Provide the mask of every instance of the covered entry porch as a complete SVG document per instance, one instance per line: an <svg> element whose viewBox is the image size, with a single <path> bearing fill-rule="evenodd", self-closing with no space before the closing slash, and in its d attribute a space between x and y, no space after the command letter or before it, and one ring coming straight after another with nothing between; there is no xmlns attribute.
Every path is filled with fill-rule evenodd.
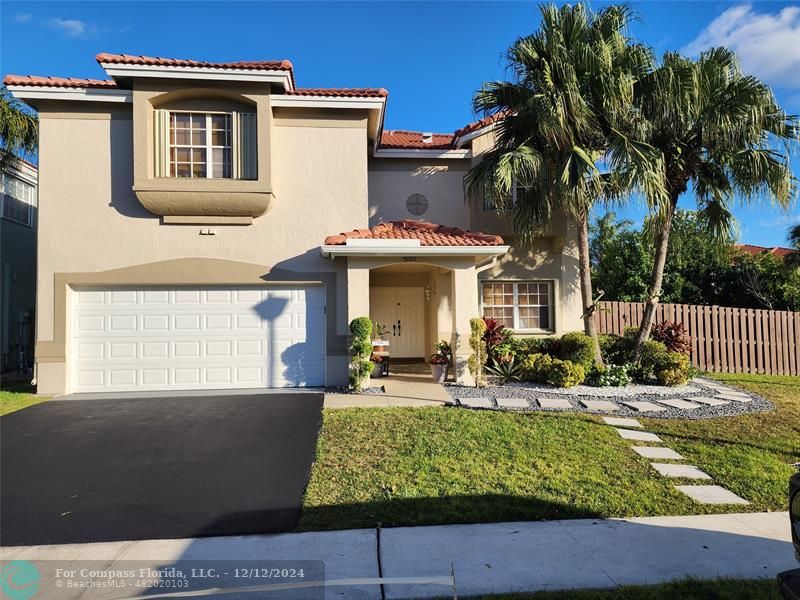
<svg viewBox="0 0 800 600"><path fill-rule="evenodd" d="M470 319L480 315L478 272L493 266L498 257L509 250L499 236L478 233L416 221L399 221L329 237L322 249L323 255L347 262L347 320L366 315L384 328L392 361L420 361L431 355L438 340L449 340L453 350L453 374L456 381L467 384L473 382L466 363L472 351L469 345Z"/></svg>

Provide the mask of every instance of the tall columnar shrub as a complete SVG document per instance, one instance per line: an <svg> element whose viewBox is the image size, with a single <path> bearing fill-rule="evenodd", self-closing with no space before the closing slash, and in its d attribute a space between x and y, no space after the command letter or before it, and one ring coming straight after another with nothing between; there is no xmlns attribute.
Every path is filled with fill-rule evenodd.
<svg viewBox="0 0 800 600"><path fill-rule="evenodd" d="M350 322L350 332L352 337L350 347L351 357L350 385L354 391L359 392L363 389L365 383L371 375L373 365L370 359L372 352L372 345L370 337L373 329L372 323L368 317L357 317Z"/></svg>
<svg viewBox="0 0 800 600"><path fill-rule="evenodd" d="M470 323L471 333L469 341L473 353L468 360L468 368L474 379L476 387L482 387L485 383L484 369L487 359L487 355L486 346L483 338L486 331L486 324L482 318L471 318Z"/></svg>

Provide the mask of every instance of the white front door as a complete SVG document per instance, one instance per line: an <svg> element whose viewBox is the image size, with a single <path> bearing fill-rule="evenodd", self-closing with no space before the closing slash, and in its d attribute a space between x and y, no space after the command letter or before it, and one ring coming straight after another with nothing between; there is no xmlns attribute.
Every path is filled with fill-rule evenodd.
<svg viewBox="0 0 800 600"><path fill-rule="evenodd" d="M325 293L322 287L276 287L173 287L79 289L74 292L72 302L71 388L76 392L286 387L325 385Z"/></svg>
<svg viewBox="0 0 800 600"><path fill-rule="evenodd" d="M380 323L388 329L387 337L390 343L389 351L391 356L395 358L416 358L425 356L424 306L424 289L420 287L385 287L370 289L370 319L375 323Z"/></svg>

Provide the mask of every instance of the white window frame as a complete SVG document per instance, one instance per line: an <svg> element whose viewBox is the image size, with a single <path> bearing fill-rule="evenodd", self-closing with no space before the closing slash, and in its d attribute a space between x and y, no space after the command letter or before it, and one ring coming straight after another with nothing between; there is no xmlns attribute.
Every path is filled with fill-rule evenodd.
<svg viewBox="0 0 800 600"><path fill-rule="evenodd" d="M513 327L509 328L516 333L553 333L555 330L555 282L552 280L519 280L497 279L484 279L480 281L480 290L481 314L483 317L486 306L493 307L507 307L511 306L513 317ZM546 284L548 291L548 314L549 328L523 328L519 327L520 322L519 311L519 284ZM513 305L486 305L484 301L484 284L513 284ZM536 305L524 305L527 306L538 306Z"/></svg>
<svg viewBox="0 0 800 600"><path fill-rule="evenodd" d="M36 186L22 178L6 173L2 173L2 177L0 177L0 218L9 222L30 228L33 226L33 213L36 206ZM25 199L11 196L17 201L27 205L28 209L27 214L27 221L22 221L5 215L5 201L6 195L12 196L11 194L6 194L6 182L8 178L14 178L30 189L30 199Z"/></svg>
<svg viewBox="0 0 800 600"><path fill-rule="evenodd" d="M172 168L173 164L172 153L172 148L200 149L204 148L206 152L206 179L233 179L233 113L222 111L176 110L169 110L167 137L168 151L168 177L172 179L202 179L202 177L195 177L192 169L190 177L181 177L177 175L172 175ZM172 126L172 118L173 114L182 114L205 115L205 123L206 140L205 146L189 144L173 144L171 140ZM223 115L228 118L227 139L229 143L227 146L212 145L212 115ZM229 156L228 177L212 177L213 149L229 150ZM193 130L189 127L190 137ZM189 165L194 166L194 160Z"/></svg>

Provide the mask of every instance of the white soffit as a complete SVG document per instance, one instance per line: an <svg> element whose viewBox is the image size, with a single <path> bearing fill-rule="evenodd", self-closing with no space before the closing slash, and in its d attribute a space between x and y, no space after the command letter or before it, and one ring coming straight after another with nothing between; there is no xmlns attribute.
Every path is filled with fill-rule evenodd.
<svg viewBox="0 0 800 600"><path fill-rule="evenodd" d="M129 77L187 79L272 83L282 84L285 89L290 91L293 87L289 70L241 69L155 65L130 65L105 62L100 65L111 78Z"/></svg>

